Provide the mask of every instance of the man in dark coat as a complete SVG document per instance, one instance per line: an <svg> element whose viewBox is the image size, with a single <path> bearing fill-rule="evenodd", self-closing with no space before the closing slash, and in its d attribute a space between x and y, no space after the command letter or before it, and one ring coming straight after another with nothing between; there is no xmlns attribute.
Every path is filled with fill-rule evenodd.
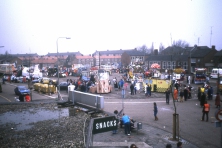
<svg viewBox="0 0 222 148"><path fill-rule="evenodd" d="M184 93L184 100L187 101L188 95L188 90L185 86Z"/></svg>
<svg viewBox="0 0 222 148"><path fill-rule="evenodd" d="M169 88L168 88L165 93L166 95L166 104L169 104L170 91Z"/></svg>
<svg viewBox="0 0 222 148"><path fill-rule="evenodd" d="M204 93L201 94L200 106L203 107L206 100L206 94Z"/></svg>
<svg viewBox="0 0 222 148"><path fill-rule="evenodd" d="M133 82L130 86L131 94L132 95L134 95L134 86Z"/></svg>

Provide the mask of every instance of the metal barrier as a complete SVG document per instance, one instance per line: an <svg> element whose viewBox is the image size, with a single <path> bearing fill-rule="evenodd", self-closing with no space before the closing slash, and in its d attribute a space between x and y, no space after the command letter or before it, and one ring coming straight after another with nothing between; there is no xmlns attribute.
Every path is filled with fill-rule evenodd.
<svg viewBox="0 0 222 148"><path fill-rule="evenodd" d="M99 110L103 110L104 108L104 97L102 96L92 94L88 93L80 92L81 91L77 91L73 90L75 91L69 91L68 95L69 93L68 99L71 103L72 101L74 105L76 104L86 106Z"/></svg>

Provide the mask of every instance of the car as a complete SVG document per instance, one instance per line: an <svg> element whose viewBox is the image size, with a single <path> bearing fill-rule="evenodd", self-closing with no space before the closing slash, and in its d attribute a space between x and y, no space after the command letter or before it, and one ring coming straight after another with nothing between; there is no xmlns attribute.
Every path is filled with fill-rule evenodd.
<svg viewBox="0 0 222 148"><path fill-rule="evenodd" d="M67 82L61 82L59 85L60 90L67 90L68 92L68 86L69 86Z"/></svg>
<svg viewBox="0 0 222 148"><path fill-rule="evenodd" d="M30 89L29 89L25 86L17 86L14 90L15 94L18 95L25 95L30 94Z"/></svg>

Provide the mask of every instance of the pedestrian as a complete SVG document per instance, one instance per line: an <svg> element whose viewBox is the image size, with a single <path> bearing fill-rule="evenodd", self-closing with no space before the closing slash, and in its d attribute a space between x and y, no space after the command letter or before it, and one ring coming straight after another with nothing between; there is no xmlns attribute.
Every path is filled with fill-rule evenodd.
<svg viewBox="0 0 222 148"><path fill-rule="evenodd" d="M212 90L210 86L209 85L207 90L208 100L211 100L212 96L211 98L212 95L212 91L211 93Z"/></svg>
<svg viewBox="0 0 222 148"><path fill-rule="evenodd" d="M145 89L145 96L149 97L148 96L148 84L146 82Z"/></svg>
<svg viewBox="0 0 222 148"><path fill-rule="evenodd" d="M216 96L215 101L216 108L220 109L220 102L221 102L219 93L217 92Z"/></svg>
<svg viewBox="0 0 222 148"><path fill-rule="evenodd" d="M188 90L186 86L184 89L184 100L187 101L188 97Z"/></svg>
<svg viewBox="0 0 222 148"><path fill-rule="evenodd" d="M183 102L184 98L184 92L181 88L180 91L180 95L179 93L180 98L180 102Z"/></svg>
<svg viewBox="0 0 222 148"><path fill-rule="evenodd" d="M125 98L125 90L126 89L122 88L122 93L121 91L122 97L123 98Z"/></svg>
<svg viewBox="0 0 222 148"><path fill-rule="evenodd" d="M189 84L188 89L188 98L191 99L192 98L191 93L192 88Z"/></svg>
<svg viewBox="0 0 222 148"><path fill-rule="evenodd" d="M114 87L117 92L118 89L118 85L117 81L114 81Z"/></svg>
<svg viewBox="0 0 222 148"><path fill-rule="evenodd" d="M117 120L118 120L118 110L114 110L114 115ZM117 130L113 130L113 134L116 134L117 132Z"/></svg>
<svg viewBox="0 0 222 148"><path fill-rule="evenodd" d="M155 101L154 104L154 111L153 109L154 113L155 121L159 120L158 119L157 115L158 111L157 105Z"/></svg>
<svg viewBox="0 0 222 148"><path fill-rule="evenodd" d="M203 107L204 105L205 100L206 102L206 94L205 93L201 93L200 106Z"/></svg>
<svg viewBox="0 0 222 148"><path fill-rule="evenodd" d="M199 102L201 98L201 89L202 88L198 87L197 95L198 97Z"/></svg>
<svg viewBox="0 0 222 148"><path fill-rule="evenodd" d="M182 148L182 142L179 141L177 144L177 148Z"/></svg>
<svg viewBox="0 0 222 148"><path fill-rule="evenodd" d="M126 82L124 82L124 88L126 91L128 87L128 83Z"/></svg>
<svg viewBox="0 0 222 148"><path fill-rule="evenodd" d="M124 125L125 133L126 135L130 135L130 117L124 113L123 112L122 121Z"/></svg>
<svg viewBox="0 0 222 148"><path fill-rule="evenodd" d="M191 77L189 75L188 77L189 85L190 83Z"/></svg>
<svg viewBox="0 0 222 148"><path fill-rule="evenodd" d="M177 101L178 103L178 91L175 86L173 94L174 96L174 101Z"/></svg>
<svg viewBox="0 0 222 148"><path fill-rule="evenodd" d="M207 103L207 101L205 101L204 106L202 112L203 113L202 116L202 121L204 121L204 118L206 114L206 122L208 122L208 114L210 110L210 104Z"/></svg>
<svg viewBox="0 0 222 148"><path fill-rule="evenodd" d="M132 95L134 95L134 87L133 82L130 86L131 94Z"/></svg>
<svg viewBox="0 0 222 148"><path fill-rule="evenodd" d="M166 104L169 104L170 91L169 88L168 88L165 93L166 95Z"/></svg>
<svg viewBox="0 0 222 148"><path fill-rule="evenodd" d="M180 85L178 82L179 81L176 81L175 85L174 85L178 92Z"/></svg>
<svg viewBox="0 0 222 148"><path fill-rule="evenodd" d="M211 90L210 99L211 101L213 98L213 87L211 85L209 89Z"/></svg>
<svg viewBox="0 0 222 148"><path fill-rule="evenodd" d="M148 89L147 87L148 92L148 96L151 96L151 89L152 89L151 85L148 85Z"/></svg>
<svg viewBox="0 0 222 148"><path fill-rule="evenodd" d="M137 92L137 87L138 86L134 85L134 92L135 96Z"/></svg>

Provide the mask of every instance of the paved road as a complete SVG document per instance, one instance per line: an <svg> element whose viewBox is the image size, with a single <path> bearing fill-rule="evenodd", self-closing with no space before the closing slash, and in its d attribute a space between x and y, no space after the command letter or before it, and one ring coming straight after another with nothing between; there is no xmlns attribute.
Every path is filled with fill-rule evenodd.
<svg viewBox="0 0 222 148"><path fill-rule="evenodd" d="M104 111L112 112L116 109L120 111L124 105L124 112L130 116L137 121L142 123L146 127L150 127L150 129L144 129L147 133L151 132L154 136L158 134L162 134L162 136L156 136L156 139L160 141L164 141L164 137L168 137L172 136L173 118L173 113L175 112L173 103L171 97L171 101L168 106L165 102L165 97L163 93L152 93L152 96L148 98L145 97L144 92L139 93L136 95L131 96L128 89L125 100L122 100L120 91L114 91L110 94L102 94L105 99L105 106ZM193 92L193 98L186 101L182 103L178 102L175 102L177 112L179 115L179 123L180 137L191 144L184 147L194 146L192 145L203 148L215 148L220 147L220 143L221 137L220 132L220 128L216 128L214 124L216 120L214 116L214 112L218 109L215 108L214 101L209 101L211 108L209 116L209 122L204 122L200 120L202 115L202 109L199 105L196 95L195 97L197 85L191 85L194 87ZM159 110L158 114L159 120L154 122L153 111L153 102L156 102ZM149 137L147 138L139 138L140 142L145 142L149 144L158 143L154 140L148 139L154 137ZM215 81L212 79L211 83L215 90ZM53 100L56 98L56 94L55 94L49 98ZM64 92L63 94L64 98L68 95ZM136 133L132 133L132 136L136 137ZM95 136L95 141L99 143L99 141ZM153 146L158 147L162 145L153 145ZM118 74L112 76L116 76L120 78ZM124 137L121 139L119 140L124 140ZM165 144L167 141L161 143Z"/></svg>

